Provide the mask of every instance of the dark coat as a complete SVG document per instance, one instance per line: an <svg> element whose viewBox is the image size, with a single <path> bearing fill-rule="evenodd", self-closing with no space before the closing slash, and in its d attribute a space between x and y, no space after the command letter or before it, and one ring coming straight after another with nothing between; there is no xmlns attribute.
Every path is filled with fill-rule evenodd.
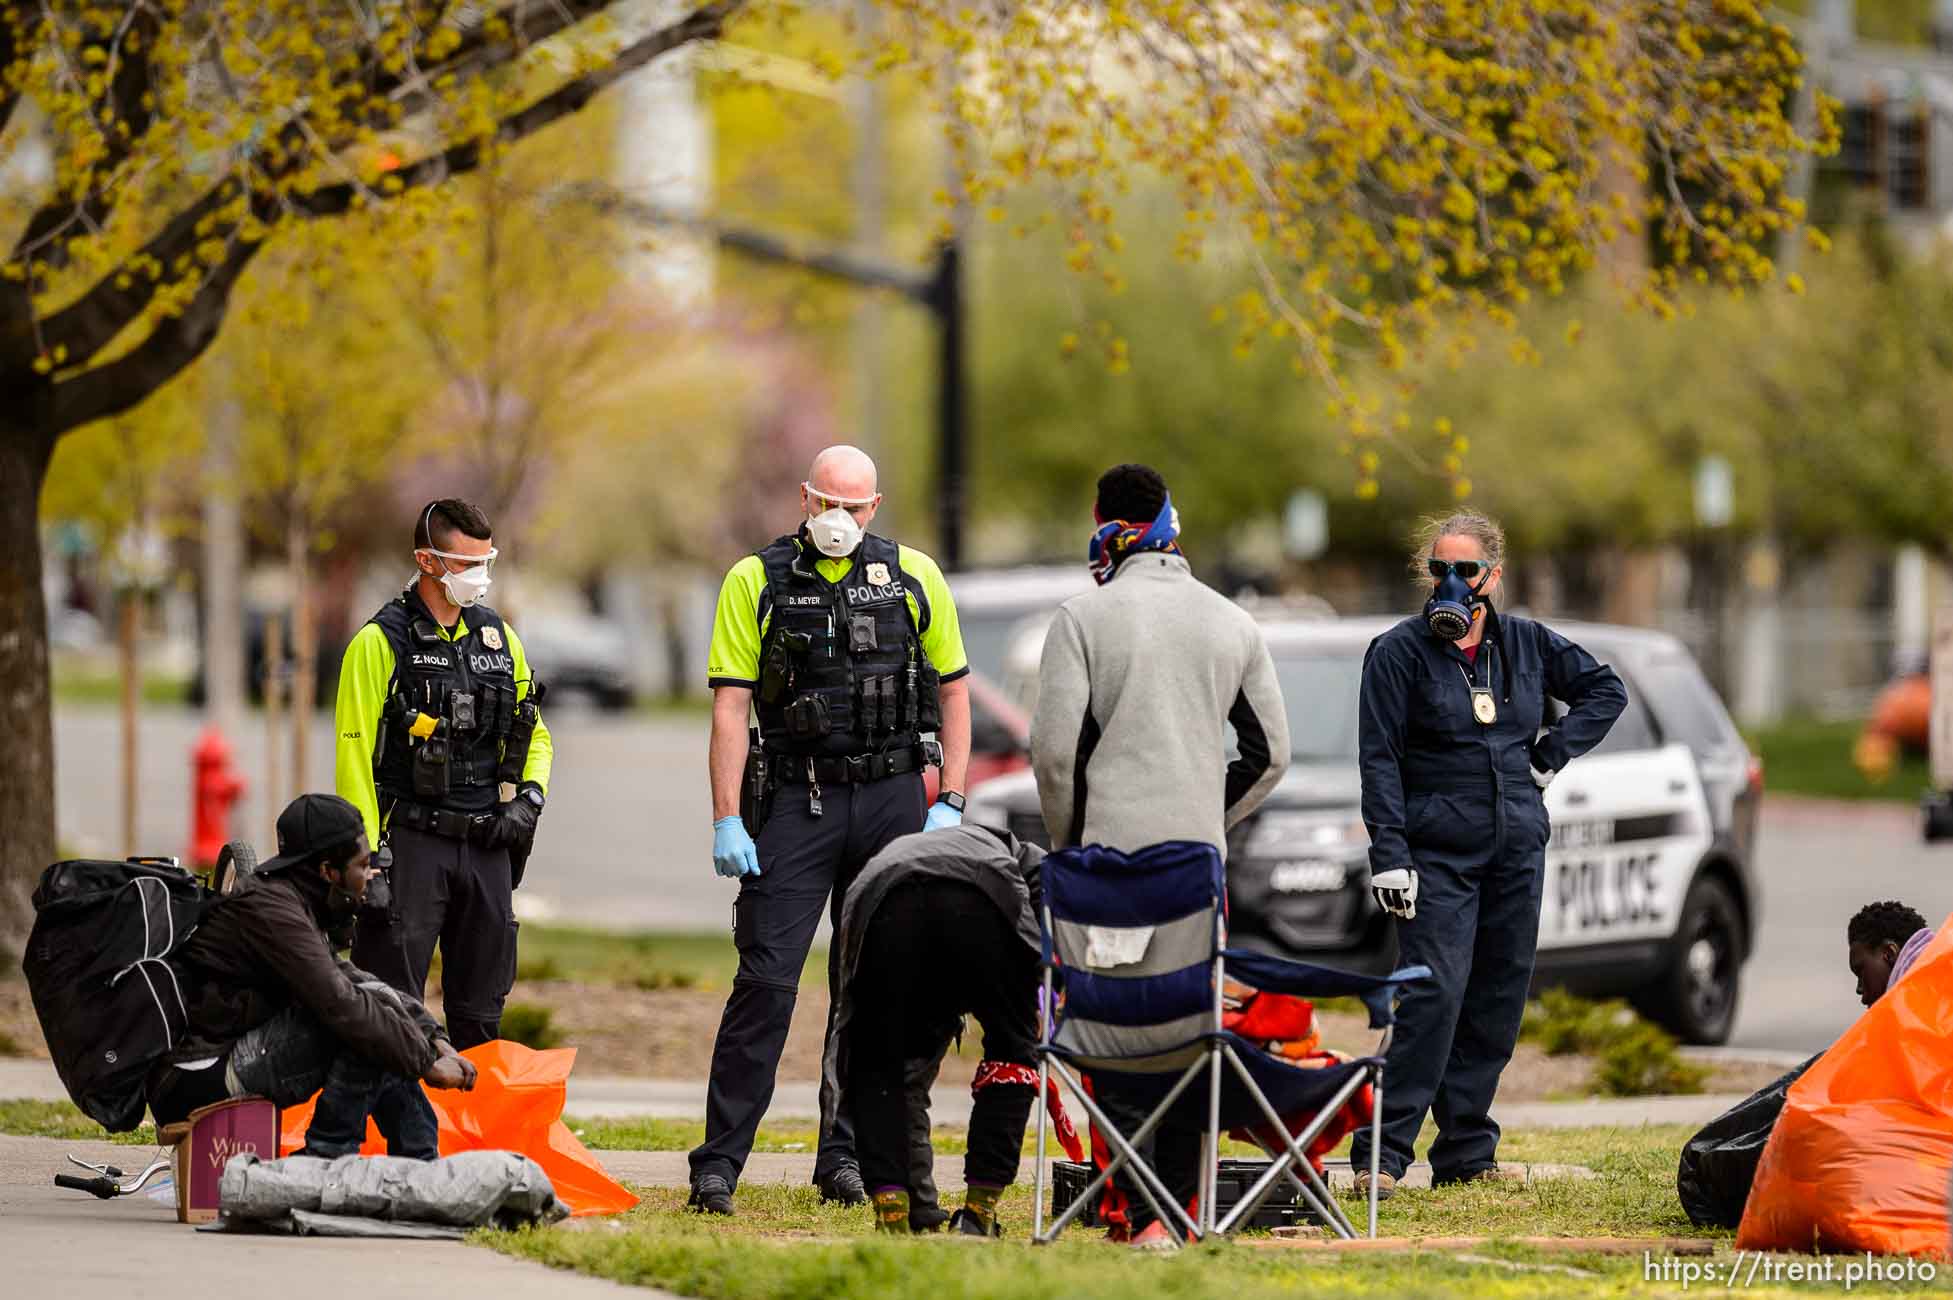
<svg viewBox="0 0 1953 1300"><path fill-rule="evenodd" d="M1455 644L1433 636L1421 615L1408 618L1375 639L1366 654L1361 685L1359 737L1363 819L1371 837L1370 858L1372 873L1406 867L1437 856L1460 867L1502 859L1522 859L1543 853L1549 835L1548 814L1531 770L1556 773L1602 740L1627 704L1621 678L1580 647L1538 622L1488 610L1486 631L1474 665ZM1473 717L1472 684L1492 687L1497 703L1497 721L1486 727ZM1567 705L1566 715L1543 730L1549 697Z"/></svg>
<svg viewBox="0 0 1953 1300"><path fill-rule="evenodd" d="M1038 913L1042 905L1041 866L1045 852L1007 832L966 824L956 827L910 834L896 839L868 862L848 889L828 959L837 967L840 996L825 1044L820 1098L823 1134L829 1130L839 1110L841 1082L846 1079L845 1031L854 1014L853 980L869 926L891 890L908 881L937 880L973 885L983 892L1023 940L1027 969L1040 957L1042 944ZM946 1009L943 1042L947 1043L961 1021L961 1009Z"/></svg>
<svg viewBox="0 0 1953 1300"><path fill-rule="evenodd" d="M296 876L297 868L253 879L243 891L214 905L178 954L188 1011L188 1031L171 1058L180 1061L222 1053L244 1034L294 1005L302 1006L354 1053L391 1071L419 1079L437 1058L438 1025L418 1001L387 989L382 982L335 956L328 938L325 882Z"/></svg>

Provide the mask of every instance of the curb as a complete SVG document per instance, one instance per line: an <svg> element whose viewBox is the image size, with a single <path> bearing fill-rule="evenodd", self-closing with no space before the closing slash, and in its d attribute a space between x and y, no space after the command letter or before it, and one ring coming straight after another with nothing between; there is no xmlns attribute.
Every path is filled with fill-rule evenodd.
<svg viewBox="0 0 1953 1300"><path fill-rule="evenodd" d="M1814 1053L1806 1052L1802 1053L1780 1049L1724 1047L1681 1046L1677 1054L1688 1060L1712 1064L1720 1062L1769 1065L1786 1071L1804 1063Z"/></svg>

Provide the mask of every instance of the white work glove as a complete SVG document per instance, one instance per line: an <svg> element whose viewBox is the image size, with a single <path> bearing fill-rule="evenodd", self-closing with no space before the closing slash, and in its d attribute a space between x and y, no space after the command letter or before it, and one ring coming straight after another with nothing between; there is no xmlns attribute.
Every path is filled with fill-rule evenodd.
<svg viewBox="0 0 1953 1300"><path fill-rule="evenodd" d="M1415 919L1418 888L1418 874L1414 868L1400 868L1371 874L1371 887L1379 906L1387 913L1404 920Z"/></svg>

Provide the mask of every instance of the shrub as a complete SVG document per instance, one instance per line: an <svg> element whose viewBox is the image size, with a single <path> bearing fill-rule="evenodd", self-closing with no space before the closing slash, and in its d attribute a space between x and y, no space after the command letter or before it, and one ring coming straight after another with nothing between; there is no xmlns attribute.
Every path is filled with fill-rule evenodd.
<svg viewBox="0 0 1953 1300"><path fill-rule="evenodd" d="M1639 1020L1602 1050L1592 1078L1596 1090L1604 1095L1623 1096L1701 1093L1710 1069L1682 1058L1678 1053L1676 1040L1660 1028Z"/></svg>
<svg viewBox="0 0 1953 1300"><path fill-rule="evenodd" d="M500 1036L504 1039L516 1042L537 1050L544 1050L558 1045L562 1040L562 1033L553 1025L553 1013L549 1008L533 1003L513 1002L505 1005L500 1022Z"/></svg>
<svg viewBox="0 0 1953 1300"><path fill-rule="evenodd" d="M1595 1001L1583 998L1559 988L1545 989L1538 1001L1528 1004L1522 1024L1521 1039L1537 1043L1548 1055L1558 1056L1601 1053L1641 1023L1630 1008L1620 1000Z"/></svg>
<svg viewBox="0 0 1953 1300"><path fill-rule="evenodd" d="M637 973L632 979L633 986L642 991L657 991L675 989L689 989L695 987L699 981L693 972L661 969Z"/></svg>

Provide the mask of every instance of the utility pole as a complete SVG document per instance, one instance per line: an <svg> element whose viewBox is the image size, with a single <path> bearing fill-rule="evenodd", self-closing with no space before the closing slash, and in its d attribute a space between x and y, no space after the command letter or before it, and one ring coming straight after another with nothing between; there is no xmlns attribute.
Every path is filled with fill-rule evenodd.
<svg viewBox="0 0 1953 1300"><path fill-rule="evenodd" d="M941 565L948 570L961 569L964 560L967 450L967 406L964 335L965 319L962 286L962 250L954 239L940 248L926 303L937 318L939 347L938 398L939 471L938 496Z"/></svg>
<svg viewBox="0 0 1953 1300"><path fill-rule="evenodd" d="M882 253L885 236L885 104L879 80L871 71L856 75L847 95L854 150L852 182L854 218L853 250L863 258L876 258ZM877 457L882 455L886 405L886 314L879 294L861 294L855 310L852 342L854 369L856 442ZM879 8L874 0L854 0L854 14L864 44L871 43L879 31Z"/></svg>
<svg viewBox="0 0 1953 1300"><path fill-rule="evenodd" d="M937 435L939 453L937 487L941 534L938 558L945 569L957 569L963 561L968 417L965 347L967 306L962 281L962 250L955 239L940 245L932 268L925 274L855 255L852 251L806 247L766 231L694 219L604 187L581 186L581 195L600 210L644 226L687 226L708 233L722 249L767 262L791 266L862 287L893 292L930 311L938 323Z"/></svg>

